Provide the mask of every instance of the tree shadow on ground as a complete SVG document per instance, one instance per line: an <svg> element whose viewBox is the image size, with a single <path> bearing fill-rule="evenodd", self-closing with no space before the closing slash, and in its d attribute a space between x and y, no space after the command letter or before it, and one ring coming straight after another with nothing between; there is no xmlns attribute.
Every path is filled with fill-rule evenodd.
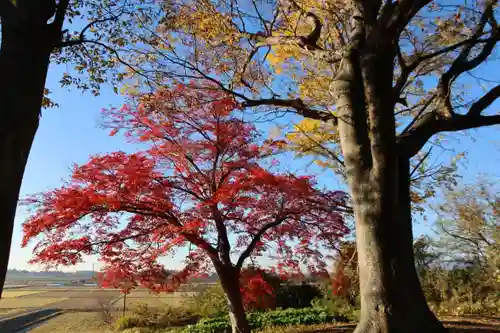
<svg viewBox="0 0 500 333"><path fill-rule="evenodd" d="M471 316L469 317L447 317L442 320L443 324L448 328L450 333L500 333L500 318L494 317ZM356 325L354 324L345 324L334 327L322 328L309 331L306 333L348 333L353 332Z"/></svg>
<svg viewBox="0 0 500 333"><path fill-rule="evenodd" d="M450 332L455 333L500 333L500 319L495 317L489 317L472 316L468 317L457 317L455 318L451 317L443 318L443 322L446 326L450 328Z"/></svg>

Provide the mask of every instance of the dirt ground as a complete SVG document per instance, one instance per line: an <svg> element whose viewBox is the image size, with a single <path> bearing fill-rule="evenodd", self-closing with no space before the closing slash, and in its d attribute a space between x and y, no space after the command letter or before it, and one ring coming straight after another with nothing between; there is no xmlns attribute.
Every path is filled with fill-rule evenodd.
<svg viewBox="0 0 500 333"><path fill-rule="evenodd" d="M98 312L69 312L56 317L36 328L30 331L30 333L102 333L107 331ZM450 327L450 333L500 333L500 318L474 317L447 317L442 320L449 329ZM300 329L295 330L292 328L286 330L286 333L347 333L353 331L354 325L347 324L345 325L319 325L308 330ZM280 333L284 333L285 331L278 330ZM274 333L278 333L274 328Z"/></svg>
<svg viewBox="0 0 500 333"><path fill-rule="evenodd" d="M444 317L441 319L445 326L450 329L450 333L500 333L500 318L476 316L471 316L469 317ZM301 333L348 333L354 330L355 325L350 324L339 326L339 325L328 327L324 327L316 330L306 331L301 331ZM286 333L297 333L292 330L292 331Z"/></svg>
<svg viewBox="0 0 500 333"><path fill-rule="evenodd" d="M107 331L103 321L98 312L68 312L54 318L31 330L30 333L102 333Z"/></svg>

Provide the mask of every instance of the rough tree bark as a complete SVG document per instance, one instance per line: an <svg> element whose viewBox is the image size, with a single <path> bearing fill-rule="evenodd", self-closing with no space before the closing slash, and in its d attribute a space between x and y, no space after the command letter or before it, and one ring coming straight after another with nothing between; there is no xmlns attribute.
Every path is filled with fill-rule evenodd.
<svg viewBox="0 0 500 333"><path fill-rule="evenodd" d="M0 176L1 180L0 197L0 298L7 271L16 209L23 175L31 147L38 127L41 107L44 94L44 89L51 53L55 46L60 41L61 31L61 25L58 20L50 25L45 22L56 13L55 7L49 6L45 11L40 9L40 3L28 4L24 1L19 1L16 7L9 1L1 1L0 6L0 14L2 25L2 40L0 52L0 72L2 76L0 83ZM34 8L28 9L32 4Z"/></svg>
<svg viewBox="0 0 500 333"><path fill-rule="evenodd" d="M250 328L246 316L242 297L240 289L239 276L240 269L230 264L222 265L217 264L215 267L218 275L228 303L230 321L232 329L232 333L250 333Z"/></svg>
<svg viewBox="0 0 500 333"><path fill-rule="evenodd" d="M391 96L392 88L393 61L396 51L392 44L383 44L384 39L379 37L376 30L368 31L362 19L354 18L353 45L343 61L331 90L337 101L338 127L348 180L354 204L360 283L361 305L361 317L355 333L436 332L446 331L429 309L422 293L413 263L411 214L409 196L409 158L399 158L392 100L386 96Z"/></svg>

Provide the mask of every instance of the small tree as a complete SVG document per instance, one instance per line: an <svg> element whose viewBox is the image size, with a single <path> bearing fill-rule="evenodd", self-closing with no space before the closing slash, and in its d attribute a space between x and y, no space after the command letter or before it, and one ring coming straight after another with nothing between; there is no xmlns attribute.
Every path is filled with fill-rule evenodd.
<svg viewBox="0 0 500 333"><path fill-rule="evenodd" d="M343 192L317 191L311 177L274 173L263 166L281 142L260 141L256 128L230 115L239 106L228 96L195 86L179 85L170 90L162 89L153 94L139 96L135 107L126 104L120 109L105 110L112 136L122 129L131 142L140 142L149 146L143 151L131 154L119 152L93 157L86 164L74 167L71 180L61 188L28 198L26 203L35 205L36 211L24 224L23 247L36 236L42 236L35 247L33 263L72 265L82 260L82 255L98 254L108 270L118 271L129 280L138 281L155 292L173 290L191 277L207 273L212 265L219 277L228 302L233 332L249 332L239 281L241 271L247 258L261 256L266 250L273 249L279 256L278 268L299 269L299 262L307 264L311 269L320 270L326 267L320 250L333 245L347 232L343 219L346 196ZM163 266L158 260L191 243L194 247L185 259L186 265L181 271L165 276Z"/></svg>
<svg viewBox="0 0 500 333"><path fill-rule="evenodd" d="M499 291L498 283L500 279L500 231L498 222L500 217L500 196L494 182L481 179L477 184L464 186L446 192L445 200L435 208L439 218L437 224L439 239L436 243L437 249L443 254L442 259L461 268L466 267L472 276L471 279L477 287L471 293L478 297L483 296L491 292L495 293Z"/></svg>
<svg viewBox="0 0 500 333"><path fill-rule="evenodd" d="M358 265L356 246L355 242L351 241L342 242L334 269L332 283L332 293L337 296L346 298L351 305L355 306L359 293L359 276L357 267Z"/></svg>

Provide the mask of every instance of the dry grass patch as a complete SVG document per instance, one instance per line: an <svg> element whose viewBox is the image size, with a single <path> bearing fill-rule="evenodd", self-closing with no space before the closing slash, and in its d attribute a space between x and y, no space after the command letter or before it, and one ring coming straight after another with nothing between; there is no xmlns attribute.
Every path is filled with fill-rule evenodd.
<svg viewBox="0 0 500 333"><path fill-rule="evenodd" d="M25 298L9 298L0 300L0 309L7 309L26 308L41 307L53 303L67 299L65 298L43 298L27 297Z"/></svg>
<svg viewBox="0 0 500 333"><path fill-rule="evenodd" d="M7 290L3 291L2 295L2 299L5 298L14 298L26 296L30 295L41 294L45 293L48 291L38 290L18 290L15 289L11 290Z"/></svg>
<svg viewBox="0 0 500 333"><path fill-rule="evenodd" d="M183 303L183 298L177 297L157 297L153 296L141 298L137 297L132 298L127 296L126 301L126 309L133 309L137 307L142 304L146 304L150 308L163 308L169 306L181 306ZM123 308L123 298L122 298L113 303L113 308Z"/></svg>
<svg viewBox="0 0 500 333"><path fill-rule="evenodd" d="M14 314L18 312L22 311L22 309L4 309L0 308L0 318L9 317Z"/></svg>
<svg viewBox="0 0 500 333"><path fill-rule="evenodd" d="M127 298L145 298L149 297L168 298L184 298L193 296L198 293L194 292L177 292L165 293L161 293L157 295L150 292L146 290L136 290L131 292L131 293L127 295Z"/></svg>
<svg viewBox="0 0 500 333"><path fill-rule="evenodd" d="M103 333L107 331L107 327L101 319L99 312L67 312L53 318L30 331L30 333Z"/></svg>

